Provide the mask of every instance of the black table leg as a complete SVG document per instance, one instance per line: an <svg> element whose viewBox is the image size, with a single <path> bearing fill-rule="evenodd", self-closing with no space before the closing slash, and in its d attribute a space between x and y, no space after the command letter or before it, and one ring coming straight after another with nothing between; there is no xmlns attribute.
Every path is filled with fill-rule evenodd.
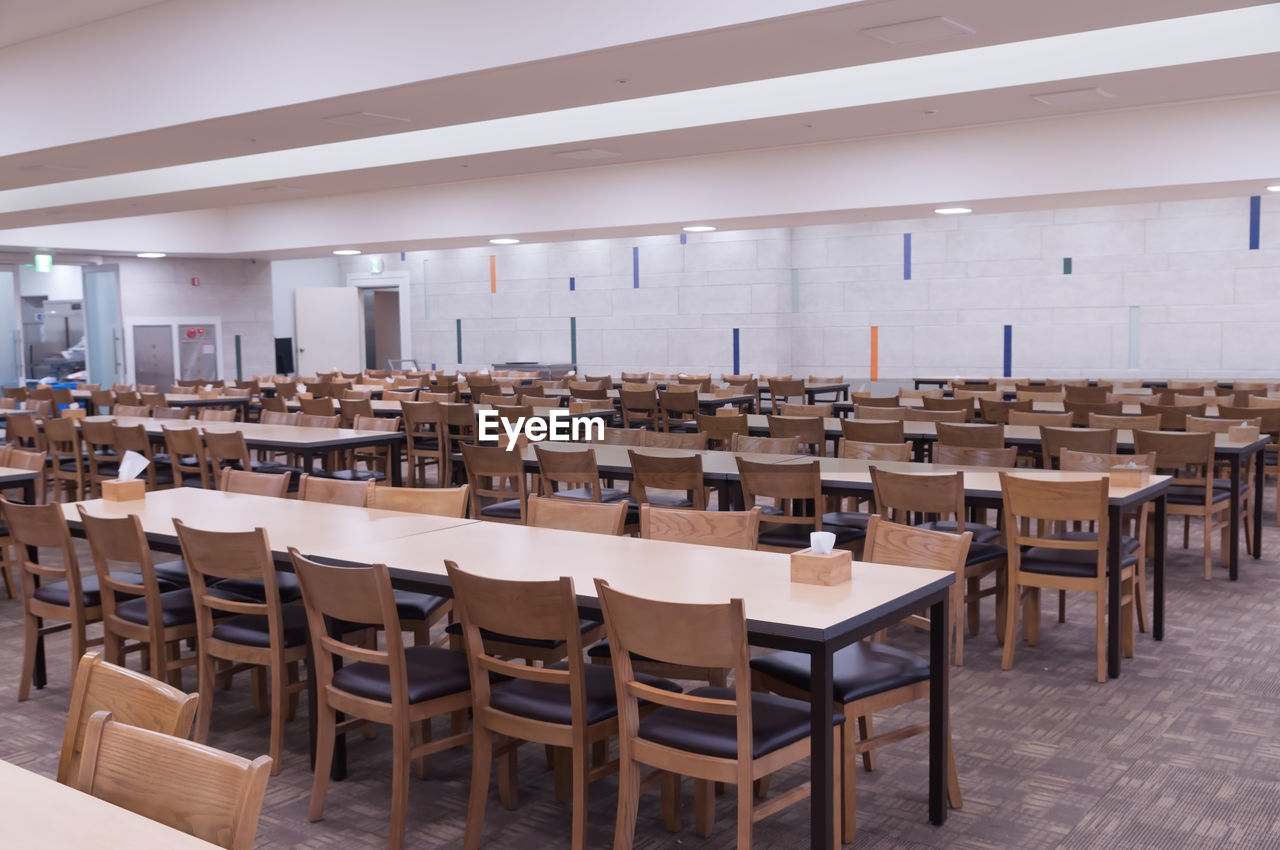
<svg viewBox="0 0 1280 850"><path fill-rule="evenodd" d="M948 648L950 628L949 593L944 593L938 602L932 604L930 612L930 637L929 762L929 820L936 825L943 825L947 816L947 784L949 724L949 694L948 679L950 662ZM845 734L853 734L854 730L848 729Z"/></svg>
<svg viewBox="0 0 1280 850"><path fill-rule="evenodd" d="M1232 454L1229 458L1231 494L1229 516L1229 579L1235 582L1238 578L1238 562L1240 530L1240 484L1241 466L1239 454ZM1206 558L1211 554L1206 551ZM1209 521L1206 516L1205 522Z"/></svg>
<svg viewBox="0 0 1280 850"><path fill-rule="evenodd" d="M396 487L403 486L403 478L401 468L400 445L399 441L395 441L388 444L390 481L391 485Z"/></svg>
<svg viewBox="0 0 1280 850"><path fill-rule="evenodd" d="M1253 535L1253 559L1261 559L1262 537L1262 511L1265 487L1264 479L1265 463L1265 448L1261 448L1254 453L1255 466L1254 483L1255 489L1253 503L1254 522Z"/></svg>
<svg viewBox="0 0 1280 850"><path fill-rule="evenodd" d="M1120 506L1110 506L1109 511L1109 527L1107 561L1108 579L1107 657L1108 675L1112 678L1119 677L1121 666L1121 621L1121 554L1122 512Z"/></svg>
<svg viewBox="0 0 1280 850"><path fill-rule="evenodd" d="M42 618L37 618L37 641L35 653L35 665L32 684L38 689L43 689L47 683L47 670ZM27 559L34 563L38 563L38 548L33 546L27 546ZM35 582L39 584L39 577L35 576Z"/></svg>
<svg viewBox="0 0 1280 850"><path fill-rule="evenodd" d="M1163 637L1165 591L1164 584L1164 575L1166 540L1166 496L1162 494L1155 500L1154 515L1154 530L1155 534L1153 560L1153 581L1152 634L1154 640L1161 641Z"/></svg>
<svg viewBox="0 0 1280 850"><path fill-rule="evenodd" d="M829 850L834 844L834 784L833 779L835 738L833 728L833 651L825 644L814 649L811 655L811 783L810 787L811 827L811 847L815 850ZM852 734L854 730L845 730L846 734Z"/></svg>

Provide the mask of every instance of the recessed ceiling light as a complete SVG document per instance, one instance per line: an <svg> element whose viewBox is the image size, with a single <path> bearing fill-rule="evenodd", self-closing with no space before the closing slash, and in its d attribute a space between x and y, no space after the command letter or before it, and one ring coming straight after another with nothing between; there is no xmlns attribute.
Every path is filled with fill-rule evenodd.
<svg viewBox="0 0 1280 850"><path fill-rule="evenodd" d="M1272 192L1280 192L1280 184L1275 185L1266 186L1267 191Z"/></svg>
<svg viewBox="0 0 1280 850"><path fill-rule="evenodd" d="M967 214L973 212L969 207L948 207L938 208L933 211L937 214L944 215L950 215Z"/></svg>
<svg viewBox="0 0 1280 850"><path fill-rule="evenodd" d="M691 225L683 227L684 232L696 233L716 231L714 230L718 229L714 226L706 225Z"/></svg>
<svg viewBox="0 0 1280 850"><path fill-rule="evenodd" d="M357 249L338 249L331 252L335 255L342 256L352 256L361 254L361 251Z"/></svg>
<svg viewBox="0 0 1280 850"><path fill-rule="evenodd" d="M503 238L493 238L489 240L490 243L496 245L510 245L517 244L521 241L515 238L505 237Z"/></svg>
<svg viewBox="0 0 1280 850"><path fill-rule="evenodd" d="M140 252L135 255L139 258L152 259L166 257L166 254L162 252Z"/></svg>

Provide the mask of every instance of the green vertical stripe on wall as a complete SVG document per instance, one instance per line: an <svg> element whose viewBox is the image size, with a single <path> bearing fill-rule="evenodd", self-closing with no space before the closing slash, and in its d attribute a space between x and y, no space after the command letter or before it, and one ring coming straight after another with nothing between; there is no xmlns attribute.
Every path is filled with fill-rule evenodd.
<svg viewBox="0 0 1280 850"><path fill-rule="evenodd" d="M1072 274L1072 258L1066 256L1063 260L1063 274L1068 275Z"/></svg>
<svg viewBox="0 0 1280 850"><path fill-rule="evenodd" d="M457 363L461 365L463 361L462 354L462 321L460 317L456 321Z"/></svg>
<svg viewBox="0 0 1280 850"><path fill-rule="evenodd" d="M571 355L570 360L576 371L577 365L577 350L576 327L576 317L570 317L570 335Z"/></svg>

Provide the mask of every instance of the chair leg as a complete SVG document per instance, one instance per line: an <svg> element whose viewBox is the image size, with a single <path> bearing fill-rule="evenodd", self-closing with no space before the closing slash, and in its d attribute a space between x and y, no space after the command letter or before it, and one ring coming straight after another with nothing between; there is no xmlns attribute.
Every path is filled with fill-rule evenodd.
<svg viewBox="0 0 1280 850"><path fill-rule="evenodd" d="M701 838L706 838L711 835L714 825L715 796L712 782L708 780L694 779L694 817L695 821L694 834ZM748 807L752 804L748 802Z"/></svg>
<svg viewBox="0 0 1280 850"><path fill-rule="evenodd" d="M1097 671L1097 682L1106 683L1106 604L1105 589L1095 594L1096 620L1095 636Z"/></svg>
<svg viewBox="0 0 1280 850"><path fill-rule="evenodd" d="M271 664L270 673L271 677L269 754L273 760L271 771L272 775L277 775L282 767L281 760L288 699L286 677L286 665L282 663Z"/></svg>
<svg viewBox="0 0 1280 850"><path fill-rule="evenodd" d="M1004 636L1001 669L1008 670L1012 667L1018 615L1018 597L1020 590L1016 583L1008 582L1006 586L1006 601L1003 628Z"/></svg>
<svg viewBox="0 0 1280 850"><path fill-rule="evenodd" d="M314 822L322 819L334 752L336 732L335 713L325 705L318 706L315 762L311 794L308 812L309 821Z"/></svg>
<svg viewBox="0 0 1280 850"><path fill-rule="evenodd" d="M753 794L752 783L740 781L737 785L737 848L750 848L753 844Z"/></svg>
<svg viewBox="0 0 1280 850"><path fill-rule="evenodd" d="M861 740L867 740L873 737L873 717L870 715L864 715L857 718L858 731L858 735ZM865 770L872 773L876 768L876 750L873 748L865 751L862 755Z"/></svg>
<svg viewBox="0 0 1280 850"><path fill-rule="evenodd" d="M1062 590L1058 590L1058 623L1066 623L1066 592Z"/></svg>
<svg viewBox="0 0 1280 850"><path fill-rule="evenodd" d="M967 593L971 598L966 605L968 635L973 636L979 634L980 624L980 601L977 595L980 591L980 578L974 577L967 580Z"/></svg>
<svg viewBox="0 0 1280 850"><path fill-rule="evenodd" d="M1041 603L1040 587L1033 587L1028 589L1024 596L1023 626L1025 639L1029 645L1034 646L1038 645L1041 613L1040 609Z"/></svg>
<svg viewBox="0 0 1280 850"><path fill-rule="evenodd" d="M393 760L393 778L389 846L390 850L399 850L403 849L407 817L410 772L409 757L411 743L409 729L401 724L394 724L392 732Z"/></svg>
<svg viewBox="0 0 1280 850"><path fill-rule="evenodd" d="M1211 515L1206 514L1203 519L1204 565L1204 580L1210 580L1212 572L1212 549L1211 545L1212 537L1212 522Z"/></svg>
<svg viewBox="0 0 1280 850"><path fill-rule="evenodd" d="M633 846L638 807L640 779L640 765L628 758L624 749L620 755L616 821L614 835L613 850L629 850ZM669 830L671 826L670 813L665 801L673 801L677 828L679 828L679 777L673 775L663 780L664 817Z"/></svg>
<svg viewBox="0 0 1280 850"><path fill-rule="evenodd" d="M682 829L681 794L681 777L677 774L666 771L661 780L661 795L663 820L664 826L668 832L675 833ZM624 787L622 777L625 768L620 766L619 771L620 775L618 796L619 800L619 829L621 825L622 809L624 803Z"/></svg>
<svg viewBox="0 0 1280 850"><path fill-rule="evenodd" d="M214 669L215 659L205 654L202 649L197 665L198 677L198 692L200 696L198 702L193 740L199 743L207 743L210 726L214 691Z"/></svg>
<svg viewBox="0 0 1280 850"><path fill-rule="evenodd" d="M499 773L499 797L502 804L507 810L515 810L518 805L518 749L513 746L510 750L499 757L498 769Z"/></svg>
<svg viewBox="0 0 1280 850"><path fill-rule="evenodd" d="M589 789L587 780L589 751L584 740L579 740L577 746L563 753L562 760L571 760L572 780L572 833L571 846L572 850L584 850L586 843Z"/></svg>
<svg viewBox="0 0 1280 850"><path fill-rule="evenodd" d="M39 639L39 633L38 618L27 612L24 617L24 641L22 667L18 698L20 702L28 699L32 679L35 671L36 651Z"/></svg>
<svg viewBox="0 0 1280 850"><path fill-rule="evenodd" d="M478 850L482 831L493 757L493 735L488 729L476 728L473 733L472 774L464 839L464 850ZM634 812L632 818L632 833L634 829Z"/></svg>
<svg viewBox="0 0 1280 850"><path fill-rule="evenodd" d="M948 761L947 784L947 794L949 807L957 809L962 808L962 800L954 751L952 731L949 724L947 736L947 755Z"/></svg>
<svg viewBox="0 0 1280 850"><path fill-rule="evenodd" d="M844 843L853 842L856 832L856 803L857 757L853 731L850 727L851 718L847 714L844 726L837 734L842 736L842 751L839 763L841 769L840 786L842 802L838 809L841 813L842 827L839 834ZM863 754L864 760L874 752L869 751Z"/></svg>

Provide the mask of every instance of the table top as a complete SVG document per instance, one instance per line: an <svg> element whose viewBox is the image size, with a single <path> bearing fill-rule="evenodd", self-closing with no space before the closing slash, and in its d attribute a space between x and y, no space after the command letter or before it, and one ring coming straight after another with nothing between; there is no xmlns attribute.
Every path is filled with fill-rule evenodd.
<svg viewBox="0 0 1280 850"><path fill-rule="evenodd" d="M12 816L6 819L4 843L13 848L44 848L48 850L76 850L105 844L137 850L196 850L215 846L192 836L8 762L0 761L0 791Z"/></svg>
<svg viewBox="0 0 1280 850"><path fill-rule="evenodd" d="M290 545L319 553L327 550L363 546L393 538L427 533L476 521L404 512L359 508L187 487L149 492L142 500L115 502L98 499L80 502L92 516L139 516L149 541L173 546L177 541L171 518L177 517L195 528L218 531L241 531L266 527L273 552L282 557ZM79 516L74 503L62 504L62 511L74 528L79 526Z"/></svg>
<svg viewBox="0 0 1280 850"><path fill-rule="evenodd" d="M38 471L14 467L0 467L0 484L16 483L28 480L33 480L41 474Z"/></svg>
<svg viewBox="0 0 1280 850"><path fill-rule="evenodd" d="M170 429L195 428L203 432L226 433L241 431L249 444L259 443L278 445L310 446L383 441L395 441L403 439L404 433L336 428L327 428L236 422L204 422L196 420L172 420L143 417L117 416L113 417L92 417L96 419L113 419L122 426L143 425L150 434L161 435L163 426Z"/></svg>
<svg viewBox="0 0 1280 850"><path fill-rule="evenodd" d="M736 477L738 473L736 457L760 463L780 463L798 457L793 455L754 453L737 453L709 450L699 451L658 447L631 446L597 443L554 443L544 442L538 444L546 451L579 451L588 447L594 449L599 470L606 473L629 475L631 468L629 450L646 455L665 457L686 457L694 454L701 456L704 476L719 477ZM524 447L523 456L526 462L536 462L533 445Z"/></svg>

